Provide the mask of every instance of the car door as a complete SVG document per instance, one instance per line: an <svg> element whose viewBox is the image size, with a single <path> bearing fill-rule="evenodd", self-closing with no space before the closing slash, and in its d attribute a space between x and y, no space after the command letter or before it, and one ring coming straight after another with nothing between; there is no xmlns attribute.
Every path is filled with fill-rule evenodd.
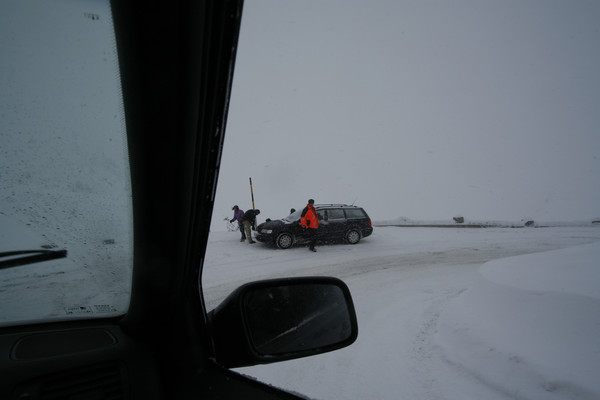
<svg viewBox="0 0 600 400"><path fill-rule="evenodd" d="M352 227L359 228L364 235L370 234L369 229L370 231L369 219L364 210L360 208L349 208L345 210L347 221L347 228Z"/></svg>
<svg viewBox="0 0 600 400"><path fill-rule="evenodd" d="M346 218L343 209L339 208L331 208L327 210L327 219L328 225L327 238L330 240L338 240L342 239L346 229Z"/></svg>
<svg viewBox="0 0 600 400"><path fill-rule="evenodd" d="M327 216L327 210L325 209L316 209L317 216L318 222L318 234L319 240L324 240L328 237L329 231L329 224Z"/></svg>

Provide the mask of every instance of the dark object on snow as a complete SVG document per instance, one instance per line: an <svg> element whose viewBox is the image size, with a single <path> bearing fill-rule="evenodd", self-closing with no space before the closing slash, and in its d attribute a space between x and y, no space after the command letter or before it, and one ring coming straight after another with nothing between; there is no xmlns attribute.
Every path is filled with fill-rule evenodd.
<svg viewBox="0 0 600 400"><path fill-rule="evenodd" d="M524 223L526 224L523 224L527 227L529 227L534 226L535 222L532 220L530 220Z"/></svg>
<svg viewBox="0 0 600 400"><path fill-rule="evenodd" d="M456 223L460 223L460 224L464 223L464 217L453 217L453 219Z"/></svg>

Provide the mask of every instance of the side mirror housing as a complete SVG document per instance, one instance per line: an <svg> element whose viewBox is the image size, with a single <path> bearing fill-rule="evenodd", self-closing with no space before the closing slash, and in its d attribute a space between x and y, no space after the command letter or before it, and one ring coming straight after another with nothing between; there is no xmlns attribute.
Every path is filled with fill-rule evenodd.
<svg viewBox="0 0 600 400"><path fill-rule="evenodd" d="M349 290L345 283L337 278L325 277L305 277L268 280L245 284L234 291L216 308L207 315L211 328L216 362L230 368L271 363L329 352L352 344L358 336L358 326L354 307Z"/></svg>

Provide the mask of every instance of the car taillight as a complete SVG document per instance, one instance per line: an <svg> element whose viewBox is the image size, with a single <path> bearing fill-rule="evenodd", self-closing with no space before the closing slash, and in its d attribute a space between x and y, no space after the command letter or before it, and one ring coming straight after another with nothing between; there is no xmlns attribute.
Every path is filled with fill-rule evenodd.
<svg viewBox="0 0 600 400"><path fill-rule="evenodd" d="M368 219L368 226L371 227L372 227L372 224L370 219Z"/></svg>

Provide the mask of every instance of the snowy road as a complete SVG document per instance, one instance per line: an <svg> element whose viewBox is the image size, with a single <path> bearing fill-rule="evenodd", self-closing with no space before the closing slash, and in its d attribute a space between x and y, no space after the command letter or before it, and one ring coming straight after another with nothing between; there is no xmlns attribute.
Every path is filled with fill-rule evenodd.
<svg viewBox="0 0 600 400"><path fill-rule="evenodd" d="M343 245L319 246L316 254L309 253L305 247L294 248L284 251L271 248L259 243L251 244L238 242L239 232L214 232L210 234L203 273L203 284L208 310L212 309L234 289L244 283L255 280L278 277L291 276L322 275L339 277L349 285L362 274L370 274L377 271L391 270L397 273L419 267L440 266L474 265L474 269L489 260L523 254L545 251L593 242L600 239L600 227L525 228L521 229L500 228L478 229L455 229L377 227L371 237L365 239L356 246Z"/></svg>
<svg viewBox="0 0 600 400"><path fill-rule="evenodd" d="M304 247L281 251L258 244L239 243L235 232L218 232L210 235L203 279L207 306L210 310L236 287L245 282L272 277L314 275L331 275L343 279L351 289L358 314L359 334L357 342L348 348L328 354L277 364L244 368L239 371L275 385L318 399L398 399L402 398L437 399L497 399L520 398L510 390L483 380L447 358L435 339L439 319L448 305L471 287L479 276L478 270L486 261L517 255L546 251L600 241L600 229L596 227L580 227L467 230L387 227L376 228L374 234L356 246L340 245L318 247L318 253L312 255Z"/></svg>

